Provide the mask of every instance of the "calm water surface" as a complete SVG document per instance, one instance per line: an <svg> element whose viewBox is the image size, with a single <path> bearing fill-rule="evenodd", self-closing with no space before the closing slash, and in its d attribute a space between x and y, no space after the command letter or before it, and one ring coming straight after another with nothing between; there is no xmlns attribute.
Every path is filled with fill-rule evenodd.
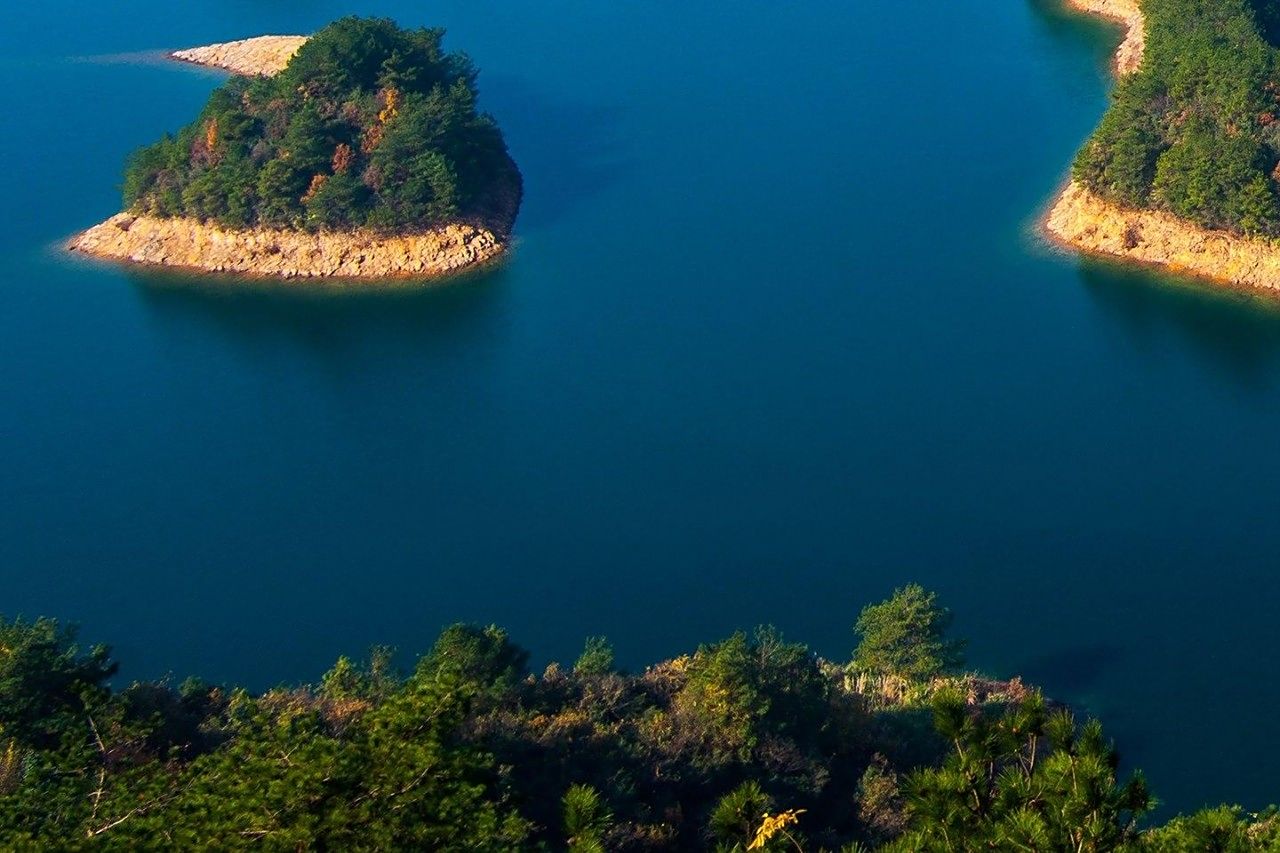
<svg viewBox="0 0 1280 853"><path fill-rule="evenodd" d="M541 660L575 656L584 635L607 633L631 667L766 620L831 656L848 655L858 608L912 578L941 591L979 668L1025 677L1099 715L1174 808L1227 799L1257 806L1278 797L1276 564L1280 549L1280 311L1255 302L1046 252L1028 227L1103 107L1114 31L1035 2L600 3L575 0L528 2L78 2L53 0L8 8L0 42L0 438L0 610L78 620L87 638L113 641L129 678L195 673L257 685L314 678L338 655L386 641L416 653L453 620L501 622ZM116 210L119 167L127 151L191 119L219 76L155 61L153 51L268 32L306 32L349 12L388 14L407 24L444 25L481 67L484 104L499 117L528 184L517 249L506 267L451 287L353 296L252 292L66 262L51 245Z"/></svg>

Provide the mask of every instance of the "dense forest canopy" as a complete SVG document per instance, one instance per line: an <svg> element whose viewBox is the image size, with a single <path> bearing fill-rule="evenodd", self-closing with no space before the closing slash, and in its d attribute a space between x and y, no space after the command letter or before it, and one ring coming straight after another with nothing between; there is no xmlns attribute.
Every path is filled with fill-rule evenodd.
<svg viewBox="0 0 1280 853"><path fill-rule="evenodd" d="M389 20L350 17L327 26L305 42L283 72L273 77L233 78L213 93L197 120L180 131L136 152L129 161L123 187L126 208L161 217L185 215L234 227L257 225L341 229L369 227L385 231L419 230L458 219L474 220L505 235L520 201L520 177L494 119L477 110L476 70L465 55L442 51L443 29L402 30Z"/></svg>
<svg viewBox="0 0 1280 853"><path fill-rule="evenodd" d="M1280 54L1274 46L1280 35L1280 3L1275 0L1141 0L1147 31L1143 63L1138 71L1117 81L1110 109L1075 161L1074 177L1102 196L1125 205L1165 210L1208 227L1255 235L1280 236Z"/></svg>
<svg viewBox="0 0 1280 853"><path fill-rule="evenodd" d="M449 627L407 674L396 671L392 650L376 647L362 664L343 658L315 684L260 693L195 680L111 685L117 670L107 647L80 647L73 632L51 621L0 621L0 849L531 850L610 851L708 850L1075 851L1237 851L1277 849L1280 829L1274 810L1256 816L1223 806L1147 829L1140 822L1155 803L1139 773L1120 779L1116 752L1095 721L1083 722L1019 684L956 674L960 647L945 634L950 615L920 587L905 587L858 619L861 642L850 663L827 662L768 627L735 635L632 676L616 670L608 641L593 637L571 668L551 664L539 678L529 672L529 655L497 627Z"/></svg>

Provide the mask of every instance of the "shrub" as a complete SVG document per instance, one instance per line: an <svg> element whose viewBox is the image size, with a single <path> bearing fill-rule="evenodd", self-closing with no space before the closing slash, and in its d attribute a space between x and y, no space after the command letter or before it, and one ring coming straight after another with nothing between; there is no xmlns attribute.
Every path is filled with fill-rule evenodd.
<svg viewBox="0 0 1280 853"><path fill-rule="evenodd" d="M863 638L854 653L853 664L858 669L913 679L927 679L963 665L963 642L947 639L945 633L951 622L951 611L937 604L935 593L928 592L915 583L894 591L890 600L864 607L853 630Z"/></svg>

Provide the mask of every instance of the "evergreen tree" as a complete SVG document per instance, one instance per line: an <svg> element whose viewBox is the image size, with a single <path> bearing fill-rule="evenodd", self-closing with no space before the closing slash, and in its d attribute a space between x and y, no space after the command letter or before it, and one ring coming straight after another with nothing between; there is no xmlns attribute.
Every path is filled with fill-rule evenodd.
<svg viewBox="0 0 1280 853"><path fill-rule="evenodd" d="M1001 715L976 714L956 692L943 692L934 701L936 731L955 748L941 767L918 771L907 782L909 827L906 833L889 847L893 851L1014 850L1049 851L1113 851L1138 840L1138 821L1154 804L1140 774L1121 785L1116 780L1117 755L1095 720L1079 728L1067 711L1047 712L1042 698L1036 693Z"/></svg>
<svg viewBox="0 0 1280 853"><path fill-rule="evenodd" d="M951 611L937 604L936 594L925 590L917 583L895 590L890 600L864 608L853 630L863 638L854 653L853 664L858 669L913 679L927 679L961 666L963 643L945 637L951 622Z"/></svg>

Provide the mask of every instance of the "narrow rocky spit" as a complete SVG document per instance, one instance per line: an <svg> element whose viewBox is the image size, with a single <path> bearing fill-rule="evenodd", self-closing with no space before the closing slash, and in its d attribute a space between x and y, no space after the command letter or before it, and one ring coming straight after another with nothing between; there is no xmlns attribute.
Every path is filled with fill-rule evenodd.
<svg viewBox="0 0 1280 853"><path fill-rule="evenodd" d="M283 70L296 52L308 40L307 36L291 36L267 35L247 39L174 51L169 54L170 58L203 66L221 69L241 76L272 76Z"/></svg>

